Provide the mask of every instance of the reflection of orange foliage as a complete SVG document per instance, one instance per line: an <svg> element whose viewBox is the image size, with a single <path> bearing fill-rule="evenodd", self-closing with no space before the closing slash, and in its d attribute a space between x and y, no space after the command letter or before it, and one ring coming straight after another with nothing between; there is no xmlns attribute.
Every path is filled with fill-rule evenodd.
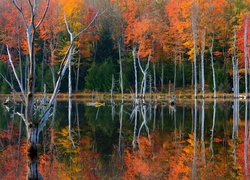
<svg viewBox="0 0 250 180"><path fill-rule="evenodd" d="M26 165L26 155L27 144L21 140L20 145L19 147L18 142L18 136L19 132L17 127L11 123L8 128L8 130L4 130L0 135L0 139L2 143L0 154L0 175L1 179L10 180L19 178L20 179L25 179L26 173L27 172Z"/></svg>
<svg viewBox="0 0 250 180"><path fill-rule="evenodd" d="M99 158L99 154L96 153L91 150L91 139L89 138L84 139L80 140L80 144L79 148L78 153L80 159L80 163L82 168L82 173L86 179L91 179L95 180L99 179L99 178L95 172L96 164L97 159Z"/></svg>
<svg viewBox="0 0 250 180"><path fill-rule="evenodd" d="M63 153L63 156L62 161L65 166L63 170L65 174L64 176L60 176L61 178L66 179L67 176L69 180L70 179L99 179L99 178L95 172L96 170L97 159L99 158L99 154L98 154L92 150L91 138L87 137L85 137L79 140L79 137L75 134L73 134L72 139L77 145L75 148L72 146L72 142L69 137L68 134L68 130L69 129L65 128L60 131L55 139L56 145L57 145L61 156Z"/></svg>
<svg viewBox="0 0 250 180"><path fill-rule="evenodd" d="M43 178L47 180L60 179L59 177L64 173L60 171L60 169L64 169L66 167L63 164L58 162L56 158L51 161L51 158L49 154L41 154L43 155L39 156L39 170ZM59 172L61 173L60 174L60 176L59 176Z"/></svg>
<svg viewBox="0 0 250 180"><path fill-rule="evenodd" d="M238 158L237 159L238 162L241 167L242 172L246 179L249 179L250 165L250 143L249 132L247 132L248 135L246 139L245 138L246 143L245 145L244 139L245 133L245 129L241 127L240 129L239 127L239 139L242 140L236 150Z"/></svg>
<svg viewBox="0 0 250 180"><path fill-rule="evenodd" d="M126 149L124 153L125 153L124 159L126 170L123 179L137 179L135 178L144 179L163 179L163 177L166 177L167 169L167 163L166 163L164 151L161 151L157 153L154 153L151 145L146 137L140 137L139 141L140 143L140 147L138 150L134 150L131 148Z"/></svg>

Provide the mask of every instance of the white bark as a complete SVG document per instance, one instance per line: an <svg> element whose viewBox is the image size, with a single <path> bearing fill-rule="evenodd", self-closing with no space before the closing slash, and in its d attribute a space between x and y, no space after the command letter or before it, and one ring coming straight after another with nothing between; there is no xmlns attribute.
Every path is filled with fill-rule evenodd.
<svg viewBox="0 0 250 180"><path fill-rule="evenodd" d="M247 38L248 30L248 15L245 20L244 37L244 52L245 70L245 97L246 95L245 104L245 127L244 144L244 167L245 175L247 176L249 174L248 167L248 154L249 150L248 146L249 138L248 119L248 40L247 42L248 36Z"/></svg>
<svg viewBox="0 0 250 180"><path fill-rule="evenodd" d="M14 66L12 60L9 50L8 46L5 47L7 47L8 59L9 62L13 71L15 78L17 81L22 94L23 99L22 97L21 101L22 100L24 99L26 103L25 91L24 93L24 91L22 83L21 83L17 74Z"/></svg>
<svg viewBox="0 0 250 180"><path fill-rule="evenodd" d="M196 179L197 173L197 167L196 162L197 156L196 152L197 144L197 129L196 131L197 127L197 99L195 99L194 112L193 126L194 130L194 137L193 141L194 147L193 146L194 150L193 148L194 151L193 156L192 171L192 179Z"/></svg>
<svg viewBox="0 0 250 180"><path fill-rule="evenodd" d="M124 106L125 105L121 104L119 115L120 128L119 129L119 137L118 152L121 153L122 153L122 149L121 145L122 141L122 132L123 118L123 114Z"/></svg>
<svg viewBox="0 0 250 180"><path fill-rule="evenodd" d="M216 81L215 72L214 65L213 50L214 38L214 34L213 32L212 39L212 40L210 48L209 47L210 53L211 63L212 69L213 83L213 89L214 93L213 98L216 98Z"/></svg>
<svg viewBox="0 0 250 180"><path fill-rule="evenodd" d="M175 54L174 57L174 83L173 92L175 95L176 83L176 70L177 66L176 68L177 64L176 60L177 56L176 58L176 52L173 54Z"/></svg>
<svg viewBox="0 0 250 180"><path fill-rule="evenodd" d="M202 42L201 53L201 85L202 97L205 98L205 84L204 69L204 62L205 46L206 34L206 30L204 30L202 38Z"/></svg>
<svg viewBox="0 0 250 180"><path fill-rule="evenodd" d="M75 144L72 137L71 130L71 125L72 109L72 80L71 75L72 71L71 73L72 68L71 63L73 52L68 53L70 54L69 61L70 61L68 65L68 92L69 96L68 105L68 131L69 137L71 141L74 148L75 148Z"/></svg>
<svg viewBox="0 0 250 180"><path fill-rule="evenodd" d="M197 9L197 5L195 2L192 6L192 27L193 41L194 45L193 46L194 51L193 55L194 61L194 68L193 66L194 72L194 88L195 86L194 90L195 91L194 93L196 99L197 97L197 92L198 94L197 85L197 69L196 65L197 57L196 59L197 53L196 47L197 49L196 44L197 35L196 32L196 25Z"/></svg>
<svg viewBox="0 0 250 180"><path fill-rule="evenodd" d="M248 165L249 159L248 161L249 157L248 155L249 153L249 133L248 118L248 100L246 97L245 102L245 127L244 142L244 167L245 167L244 169L246 177L247 177L249 173L249 168L248 170L249 164Z"/></svg>
<svg viewBox="0 0 250 180"><path fill-rule="evenodd" d="M133 148L136 148L136 144L137 146L136 141L136 134L137 130L138 116L138 110L139 106L136 104L134 108L130 118L132 119L133 116L135 121L134 123L134 127L133 136L132 144Z"/></svg>
<svg viewBox="0 0 250 180"><path fill-rule="evenodd" d="M147 60L147 63L145 69L142 68L139 55L140 50L138 53L138 57L137 60L138 58L138 63L141 71L143 75L142 83L141 84L140 97L144 98L143 99L145 98L146 88L147 71L149 67L150 57L150 53Z"/></svg>
<svg viewBox="0 0 250 180"><path fill-rule="evenodd" d="M134 68L135 84L135 92L134 103L137 104L138 104L138 82L137 73L136 58L136 49L134 46L132 52L133 56Z"/></svg>
<svg viewBox="0 0 250 180"><path fill-rule="evenodd" d="M206 158L205 154L206 150L205 145L204 134L205 116L205 100L203 97L201 107L201 159L202 165L205 165L206 163Z"/></svg>
<svg viewBox="0 0 250 180"><path fill-rule="evenodd" d="M238 59L236 57L236 31L234 34L234 45L233 43L234 50L232 58L233 70L233 86L234 98L238 98L239 96L239 80L238 65Z"/></svg>
<svg viewBox="0 0 250 180"><path fill-rule="evenodd" d="M215 119L216 119L216 100L214 97L213 112L213 122L211 132L211 136L210 147L209 145L211 152L211 159L214 159L213 142L214 136Z"/></svg>
<svg viewBox="0 0 250 180"><path fill-rule="evenodd" d="M61 63L58 74L59 74L56 84L56 85L53 92L49 102L47 106L45 111L44 112L41 116L39 120L40 124L42 123L42 119L44 121L46 121L48 120L43 118L47 115L48 115L51 108L59 91L62 79L70 63L72 58L73 52L74 46L73 48L75 38L77 38L80 34L78 33L75 37L74 35L70 30L66 19L65 17L65 22L67 30L70 36L70 44L68 49ZM81 33L85 32L90 26L98 16L99 14L99 12L98 11L92 20L86 28L81 31Z"/></svg>
<svg viewBox="0 0 250 180"><path fill-rule="evenodd" d="M111 105L115 104L114 103L113 96L115 84L114 74L112 74L112 78L111 91L110 89L111 93L111 99L110 102L111 100Z"/></svg>
<svg viewBox="0 0 250 180"><path fill-rule="evenodd" d="M247 39L248 39L247 35L248 31L248 16L247 16L244 23L245 23L244 32L244 54L245 70L245 95L247 99L248 96L248 44Z"/></svg>
<svg viewBox="0 0 250 180"><path fill-rule="evenodd" d="M143 120L143 121L138 131L138 145L140 149L140 140L139 142L140 138L140 134L143 127L144 125L148 136L149 143L150 142L151 144L150 138L150 134L149 129L147 125L147 117L146 119L147 110L146 105L142 105L144 106L141 106L141 112Z"/></svg>
<svg viewBox="0 0 250 180"><path fill-rule="evenodd" d="M122 64L121 49L121 43L119 40L118 45L119 59L119 63L120 67L119 65L120 69L120 77L119 81L121 90L122 98L122 104L124 101L124 95L123 80L123 71Z"/></svg>

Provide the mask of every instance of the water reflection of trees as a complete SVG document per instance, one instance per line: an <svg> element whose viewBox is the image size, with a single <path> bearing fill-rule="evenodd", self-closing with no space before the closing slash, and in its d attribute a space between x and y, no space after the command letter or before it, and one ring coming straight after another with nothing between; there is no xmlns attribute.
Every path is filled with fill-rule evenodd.
<svg viewBox="0 0 250 180"><path fill-rule="evenodd" d="M238 111L234 108L238 106L230 106L234 109L225 110L228 104L217 104L215 100L213 103L209 104L204 101L197 101L191 106L185 106L170 108L168 104L162 103L158 103L149 105L145 104L139 105L136 108L126 104L111 106L93 107L86 107L76 104L72 106L73 110L72 117L72 139L75 143L76 147L74 148L68 136L67 119L67 113L63 113L64 107L60 110L61 105L59 102L56 119L60 123L55 123L52 118L51 123L43 134L43 139L40 150L39 163L38 168L45 179L53 177L57 178L64 177L79 178L80 176L91 177L105 177L106 179L114 177L120 178L151 179L191 179L199 178L204 179L208 178L216 179L247 178L249 170L249 155L248 151L249 141L248 114L248 104L239 101ZM6 130L1 132L0 137L0 163L1 169L0 173L1 177L25 177L27 159L22 154L25 149L26 144L22 139L22 134L19 128L21 125L19 117L14 117ZM241 119L232 119L239 116ZM4 176L5 171L10 172Z"/></svg>

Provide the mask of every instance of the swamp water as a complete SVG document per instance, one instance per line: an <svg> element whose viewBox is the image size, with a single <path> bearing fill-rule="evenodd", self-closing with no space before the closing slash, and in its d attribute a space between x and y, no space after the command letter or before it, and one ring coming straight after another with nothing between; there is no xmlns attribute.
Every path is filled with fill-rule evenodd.
<svg viewBox="0 0 250 180"><path fill-rule="evenodd" d="M174 107L165 102L161 102L136 106L129 104L104 105L92 106L87 106L86 103L73 102L71 120L68 117L68 102L57 102L55 114L50 119L40 136L39 153L39 161L38 168L44 179L158 179L249 179L250 156L249 117L249 106L244 102L235 101L215 102L196 101L191 104L177 103ZM25 179L27 174L26 137L25 127L20 117L10 112L20 111L20 107L13 107L7 110L1 105L0 110L0 179Z"/></svg>

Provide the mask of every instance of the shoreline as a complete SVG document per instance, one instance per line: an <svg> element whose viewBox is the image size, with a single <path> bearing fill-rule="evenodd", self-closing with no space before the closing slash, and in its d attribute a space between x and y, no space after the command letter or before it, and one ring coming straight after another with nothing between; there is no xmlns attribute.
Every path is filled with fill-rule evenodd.
<svg viewBox="0 0 250 180"><path fill-rule="evenodd" d="M82 92L80 93L73 93L72 96L72 100L75 101L97 102L106 101L111 101L111 99L114 101L121 101L123 96L119 93L114 93L112 97L110 93L106 93L100 92L88 93ZM178 101L194 101L195 99L194 95L195 94L182 92L180 93L176 92L178 93L169 95L169 93L146 93L144 98L142 97L138 97L138 99L145 99L145 101L171 101L174 96L177 102ZM233 94L231 93L218 93L216 99L216 100L221 101L230 101L234 100ZM19 101L19 99L18 95L22 94L17 93L19 94L0 94L0 99L3 100L7 98L8 97L17 101ZM67 93L58 93L57 96L57 101L65 101L69 99L69 94ZM133 94L128 93L124 93L124 102L129 102L133 101ZM205 96L204 100L207 101L212 101L214 100L213 95L215 94L211 93L206 93ZM43 93L36 93L34 98L42 99L44 95ZM245 97L245 93L240 93L238 98L236 99L242 100L246 99ZM197 100L199 101L203 99L201 94L198 94ZM45 95L49 98L51 97L52 93L48 93Z"/></svg>

